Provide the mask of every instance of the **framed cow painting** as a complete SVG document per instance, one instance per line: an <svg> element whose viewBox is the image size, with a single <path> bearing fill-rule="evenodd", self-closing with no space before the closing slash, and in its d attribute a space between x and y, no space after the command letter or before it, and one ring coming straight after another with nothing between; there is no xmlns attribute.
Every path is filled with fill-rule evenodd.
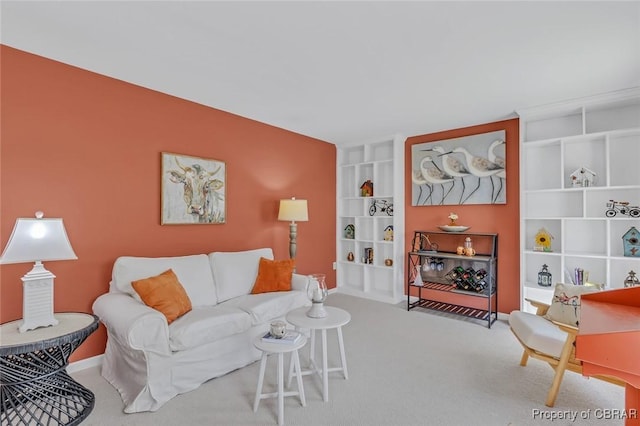
<svg viewBox="0 0 640 426"><path fill-rule="evenodd" d="M223 224L226 220L226 202L225 198L226 182L226 167L224 162L216 160L163 152L162 157L162 169L161 224Z"/></svg>

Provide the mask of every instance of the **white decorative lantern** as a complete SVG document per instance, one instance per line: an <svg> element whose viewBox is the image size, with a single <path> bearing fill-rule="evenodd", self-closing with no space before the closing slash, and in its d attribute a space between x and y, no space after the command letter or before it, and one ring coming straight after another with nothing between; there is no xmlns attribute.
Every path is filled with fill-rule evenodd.
<svg viewBox="0 0 640 426"><path fill-rule="evenodd" d="M312 306L307 312L306 316L313 318L323 318L327 316L327 312L323 305L323 304L327 297L328 291L325 280L326 278L325 274L312 274L308 276L307 293L307 297L312 301Z"/></svg>

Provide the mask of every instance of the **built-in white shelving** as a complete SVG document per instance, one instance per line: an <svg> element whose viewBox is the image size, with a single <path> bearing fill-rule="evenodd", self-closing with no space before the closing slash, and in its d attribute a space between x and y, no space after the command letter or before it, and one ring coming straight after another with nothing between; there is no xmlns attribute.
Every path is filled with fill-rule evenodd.
<svg viewBox="0 0 640 426"><path fill-rule="evenodd" d="M640 204L640 88L633 89L552 105L520 110L520 160L521 274L522 309L530 311L534 309L523 299L530 298L550 303L554 287L541 287L536 283L543 263L549 266L553 282L569 282L575 268L581 268L588 273L588 281L601 284L608 288L621 288L630 269L640 273L640 258L623 256L622 236L632 225L640 230L640 219L620 214L613 217L605 216L608 200L626 201L636 205ZM534 250L536 233L543 227L553 236L551 252ZM574 186L571 177L572 172L584 167L595 174L594 181L587 186Z"/></svg>
<svg viewBox="0 0 640 426"><path fill-rule="evenodd" d="M385 141L346 147L338 149L337 204L337 287L341 292L391 303L401 302L404 297L404 190L403 182L404 138L397 136ZM361 195L361 186L368 180L373 182L373 196L367 197ZM348 225L353 225L355 232L354 238L346 238L346 229ZM384 240L390 226L393 230L393 241ZM393 210L392 216L381 208L392 204ZM372 204L377 201L379 205L372 216L370 211ZM367 249L372 250L371 263L365 253ZM391 267L384 263L388 259L392 261ZM348 260L349 253L353 253L353 261Z"/></svg>

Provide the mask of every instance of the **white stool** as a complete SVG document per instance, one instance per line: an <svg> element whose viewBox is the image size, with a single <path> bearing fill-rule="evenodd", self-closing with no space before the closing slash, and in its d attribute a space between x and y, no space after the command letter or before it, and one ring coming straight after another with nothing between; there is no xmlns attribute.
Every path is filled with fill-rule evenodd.
<svg viewBox="0 0 640 426"><path fill-rule="evenodd" d="M302 335L299 341L293 344L279 343L271 343L262 341L262 335L258 335L254 340L254 346L258 349L262 351L259 376L254 404L254 413L258 408L261 399L278 397L278 424L283 426L284 420L284 397L298 395L302 406L306 406L306 402L302 380L298 349L302 347L306 344L307 340L306 336ZM278 390L273 393L262 393L267 358L269 354L278 354L277 380ZM291 351L291 357L294 365L297 378L298 392L284 392L284 354Z"/></svg>
<svg viewBox="0 0 640 426"><path fill-rule="evenodd" d="M342 326L348 324L351 319L351 315L346 311L337 307L325 306L327 312L327 316L323 318L312 318L307 316L308 307L299 308L289 312L286 316L286 320L298 329L309 329L311 336L310 353L309 357L310 365L310 369L302 371L302 375L316 374L322 378L323 399L326 403L329 399L328 373L339 371L343 373L344 379L348 379L348 372L342 332ZM327 356L327 329L336 329L340 354L341 366L329 368ZM317 366L315 360L315 334L319 329L321 333L322 367ZM291 364L290 368L288 380L290 384L293 367Z"/></svg>

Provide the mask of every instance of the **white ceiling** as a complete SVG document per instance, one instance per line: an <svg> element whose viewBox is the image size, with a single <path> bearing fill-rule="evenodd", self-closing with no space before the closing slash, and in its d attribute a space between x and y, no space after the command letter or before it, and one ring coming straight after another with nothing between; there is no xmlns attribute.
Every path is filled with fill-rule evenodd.
<svg viewBox="0 0 640 426"><path fill-rule="evenodd" d="M409 136L511 118L516 109L611 91L640 85L640 2L438 2L300 1L296 2L142 1L1 1L1 43L122 80L340 145L381 140L397 133Z"/></svg>

